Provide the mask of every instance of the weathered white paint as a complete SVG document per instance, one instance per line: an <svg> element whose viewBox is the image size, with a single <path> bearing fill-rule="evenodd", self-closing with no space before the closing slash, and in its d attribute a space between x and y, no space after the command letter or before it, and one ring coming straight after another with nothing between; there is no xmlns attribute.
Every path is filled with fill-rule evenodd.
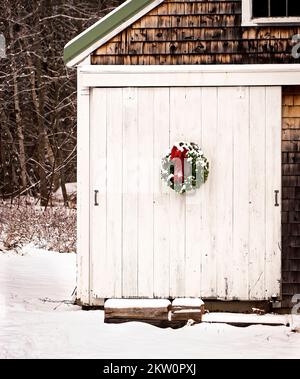
<svg viewBox="0 0 300 379"><path fill-rule="evenodd" d="M89 162L90 140L90 89L82 85L81 76L78 71L78 133L77 137L78 143L77 153L78 157L78 165L77 170L78 176L77 187L78 193L77 200L78 204L77 209L77 228L78 232L77 237L77 296L84 305L88 305L91 303L90 294L90 245L90 230L89 226L90 214L89 210L90 204L90 191Z"/></svg>
<svg viewBox="0 0 300 379"><path fill-rule="evenodd" d="M90 282L91 298L106 298L112 290L111 283L114 280L108 272L115 269L109 265L110 253L107 248L107 241L108 237L107 230L107 221L109 216L107 213L107 179L108 175L107 166L107 131L108 127L107 110L107 100L108 90L102 89L97 93L91 90L91 112L90 121L91 125L90 136L90 151L93 161L98 163L92 165L93 169L91 180L93 184L90 188L90 231L91 235L90 246L90 250L94 252L98 251L102 253L92 255L92 259L90 263L93 268L91 271ZM98 190L98 200L99 206L95 206L94 190ZM101 296L94 291L98 286L102 288ZM98 126L99 119L98 116L99 112L101 115L101 127Z"/></svg>
<svg viewBox="0 0 300 379"><path fill-rule="evenodd" d="M250 209L249 226L249 250L248 259L249 297L256 299L264 292L264 277L265 273L264 269L266 236L266 222L265 218L266 208L266 159L267 153L265 153L266 139L266 96L265 89L255 88L250 88L250 131L249 142L250 150L249 173L249 205Z"/></svg>
<svg viewBox="0 0 300 379"><path fill-rule="evenodd" d="M185 215L186 207L185 196L179 196L174 191L170 191L170 204L168 222L170 226L170 235L164 238L169 238L170 242L170 287L169 291L171 297L185 297L185 265L186 251L185 247L186 225L186 213ZM184 140L185 133L186 113L185 102L186 104L186 95L185 88L171 88L170 91L170 116L169 114L170 124L169 129L171 146L175 143ZM163 150L165 151L168 146Z"/></svg>
<svg viewBox="0 0 300 379"><path fill-rule="evenodd" d="M154 92L150 89L145 88L138 91L138 139L137 143L138 149L138 158L136 162L138 166L137 172L138 176L138 218L137 222L138 228L138 297L148 297L150 293L154 293L154 253L154 240L153 236L154 232L154 172L155 168L154 161L154 117L155 113L154 102ZM145 157L149 158L145 162Z"/></svg>
<svg viewBox="0 0 300 379"><path fill-rule="evenodd" d="M269 127L266 128L266 151L271 152L266 155L266 230L266 240L265 279L266 297L270 297L277 294L271 292L272 284L274 278L281 278L281 251L282 247L281 238L281 230L275 226L281 224L281 213L277 207L274 207L275 203L274 194L274 188L279 191L279 202L281 198L282 179L281 175L273 175L281 170L282 163L281 154L277 154L281 149L282 138L281 135L281 129L277 128L278 119L282 119L282 93L281 88L266 88L266 123Z"/></svg>
<svg viewBox="0 0 300 379"><path fill-rule="evenodd" d="M217 132L218 143L212 157L212 163L211 170L214 171L214 181L210 191L216 191L216 223L215 227L216 233L216 274L217 278L216 291L217 297L222 298L234 297L235 296L232 292L231 283L238 278L233 267L233 259L239 252L233 250L233 216L234 206L233 202L234 198L233 186L234 182L233 173L233 153L234 149L233 140L233 117L236 107L232 107L237 97L235 90L228 88L219 88L217 98L217 113L218 117ZM207 220L203 220L204 228ZM244 119L239 121L244 123ZM240 292L238 292L238 297L240 297Z"/></svg>
<svg viewBox="0 0 300 379"><path fill-rule="evenodd" d="M200 252L202 245L202 238L195 240L194 236L199 233L199 226L202 233L203 229L201 223L202 219L202 205L205 199L201 190L185 195L186 199L185 220L186 226L185 249L186 250L185 257L184 273L185 283L185 292L190 294L188 295L198 297L198 289L201 288L201 264L202 254L195 254L195 250ZM182 100L184 108L182 117L186 118L185 109L188 108L194 110L189 113L189 123L195 127L189 128L189 132L185 136L185 130L183 130L182 140L197 141L201 147L202 145L202 134L203 130L201 101L206 101L203 97L202 88L183 88L184 98ZM176 94L177 90L175 88L174 93L174 108L176 108ZM181 124L185 125L186 120Z"/></svg>
<svg viewBox="0 0 300 379"><path fill-rule="evenodd" d="M271 86L300 85L300 64L267 64L265 65L205 65L161 66L106 66L94 65L80 67L79 70L81 76L82 84L87 87L184 87L245 86Z"/></svg>
<svg viewBox="0 0 300 379"><path fill-rule="evenodd" d="M154 170L153 178L154 188L154 220L153 253L154 263L153 267L154 271L153 279L154 295L158 297L165 297L169 294L170 282L170 241L169 237L170 229L170 221L169 223L171 201L170 203L170 192L161 179L159 170ZM154 147L154 162L158 162L161 158L162 154L170 144L170 121L169 117L170 113L170 88L159 88L155 90L154 103Z"/></svg>
<svg viewBox="0 0 300 379"><path fill-rule="evenodd" d="M90 194L99 189L99 207L94 207L91 201L91 288L93 298L178 297L194 297L243 300L268 299L272 294L280 295L281 257L280 249L281 207L274 207L274 191L281 188L281 149L280 144L281 122L281 87L171 88L132 88L95 88L91 90L91 156ZM167 148L180 140L197 142L202 145L211 165L211 172L208 182L193 195L177 195L160 181L160 161Z"/></svg>
<svg viewBox="0 0 300 379"><path fill-rule="evenodd" d="M231 263L238 277L245 278L242 283L236 280L232 280L230 284L233 292L239 291L243 298L247 298L249 294L248 287L249 287L248 278L248 265L244 262L248 262L249 246L249 207L245 206L249 201L249 189L250 181L248 168L251 160L249 147L250 125L250 92L249 88L240 88L237 94L235 111L233 114L233 143L234 147L233 154L233 173L234 177L233 188L234 199L233 228L233 251L239 252L235 254ZM240 121L245 119L245 123Z"/></svg>
<svg viewBox="0 0 300 379"><path fill-rule="evenodd" d="M139 228L138 221L138 209L139 205L138 192L139 185L138 174L138 167L140 163L138 159L138 149L139 145L138 134L138 90L135 88L127 88L123 90L123 182L123 207L122 212L123 222L123 226L122 230L123 240L122 244L123 248L123 267L122 295L126 297L138 297L138 232ZM98 122L101 122L101 115L98 115Z"/></svg>
<svg viewBox="0 0 300 379"><path fill-rule="evenodd" d="M206 200L202 205L201 231L203 236L201 239L202 250L201 259L201 287L203 293L207 293L207 297L217 298L217 256L216 252L217 220L217 205L218 203L217 192L212 190L216 174L216 166L213 159L218 146L218 88L202 88L202 97L206 101L201 103L202 113L202 125L208 125L210 126L202 129L202 145L205 149L206 156L209 157L211 170L209 179L202 189L202 195Z"/></svg>
<svg viewBox="0 0 300 379"><path fill-rule="evenodd" d="M122 227L122 205L123 199L122 195L123 171L123 158L122 154L123 150L123 114L122 110L123 102L123 90L118 88L109 90L106 97L107 107L107 171L116 173L113 175L107 175L107 214L115 214L116 217L107 218L107 246L109 267L109 271L114 270L116 273L115 277L108 281L110 288L110 292L119 299L122 295ZM97 126L99 129L99 120L97 120ZM121 110L118 112L114 111L117 109ZM115 153L117 150L118 154Z"/></svg>

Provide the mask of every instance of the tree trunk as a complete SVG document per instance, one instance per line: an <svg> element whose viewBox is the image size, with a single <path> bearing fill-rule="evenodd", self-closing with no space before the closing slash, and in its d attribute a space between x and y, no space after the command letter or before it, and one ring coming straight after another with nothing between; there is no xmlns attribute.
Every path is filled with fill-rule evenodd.
<svg viewBox="0 0 300 379"><path fill-rule="evenodd" d="M14 93L14 103L16 122L19 149L18 153L20 165L21 173L21 178L22 190L26 189L27 185L26 157L25 147L24 140L24 135L22 121L21 111L18 86L17 71L15 56L12 54L11 62L12 66L13 85ZM11 21L9 23L9 29L10 41L14 41L13 25Z"/></svg>
<svg viewBox="0 0 300 379"><path fill-rule="evenodd" d="M61 187L63 196L64 204L66 206L70 205L69 204L69 202L66 186L65 179L64 168L61 172L60 181L61 179Z"/></svg>
<svg viewBox="0 0 300 379"><path fill-rule="evenodd" d="M46 133L44 122L43 113L44 92L43 85L44 85L41 81L41 67L40 60L41 59L37 58L37 63L34 67L30 54L27 54L28 61L31 72L30 78L32 98L36 113L37 117L38 125L38 169L40 185L40 206L47 206L48 200L47 180L46 165L46 151L47 147L46 138L47 138ZM40 92L38 96L36 89L36 85L40 88ZM34 68L36 66L36 74Z"/></svg>

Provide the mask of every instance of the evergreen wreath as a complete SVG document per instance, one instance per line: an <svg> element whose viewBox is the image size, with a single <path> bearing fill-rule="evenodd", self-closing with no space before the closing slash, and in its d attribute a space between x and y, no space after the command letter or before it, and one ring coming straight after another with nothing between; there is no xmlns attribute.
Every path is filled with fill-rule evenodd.
<svg viewBox="0 0 300 379"><path fill-rule="evenodd" d="M207 181L209 174L209 163L199 146L195 143L187 143L181 142L173 146L162 160L161 177L171 189L180 194L182 194L199 188Z"/></svg>

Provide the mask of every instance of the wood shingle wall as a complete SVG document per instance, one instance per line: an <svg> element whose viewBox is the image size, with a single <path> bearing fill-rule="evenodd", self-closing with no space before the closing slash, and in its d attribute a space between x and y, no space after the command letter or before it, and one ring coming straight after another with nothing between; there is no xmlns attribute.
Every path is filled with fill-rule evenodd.
<svg viewBox="0 0 300 379"><path fill-rule="evenodd" d="M289 307L292 296L296 294L300 294L300 87L286 87L283 91L283 130L282 134L283 166L283 213L282 222L283 238L282 242L283 254L283 286L284 306Z"/></svg>
<svg viewBox="0 0 300 379"><path fill-rule="evenodd" d="M292 58L292 48L296 45L292 40L293 35L300 34L300 27L259 27L255 28L241 27L242 13L241 0L230 1L226 0L166 0L162 4L111 40L92 54L92 64L112 64L139 65L158 64L250 64L273 63L299 63L300 59Z"/></svg>

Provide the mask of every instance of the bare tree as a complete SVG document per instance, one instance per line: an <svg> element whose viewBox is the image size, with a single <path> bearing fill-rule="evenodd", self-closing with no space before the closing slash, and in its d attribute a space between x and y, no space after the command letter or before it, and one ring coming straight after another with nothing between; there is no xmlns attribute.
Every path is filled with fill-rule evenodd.
<svg viewBox="0 0 300 379"><path fill-rule="evenodd" d="M12 197L29 193L39 198L42 205L48 206L53 191L61 185L66 205L68 203L66 187L66 183L76 181L76 70L68 70L63 61L63 50L66 43L115 7L121 4L124 0L68 0L61 2L54 0L18 0L14 1L2 0L0 4L0 31L4 34L7 44L7 57L0 60L0 194L4 197Z"/></svg>

